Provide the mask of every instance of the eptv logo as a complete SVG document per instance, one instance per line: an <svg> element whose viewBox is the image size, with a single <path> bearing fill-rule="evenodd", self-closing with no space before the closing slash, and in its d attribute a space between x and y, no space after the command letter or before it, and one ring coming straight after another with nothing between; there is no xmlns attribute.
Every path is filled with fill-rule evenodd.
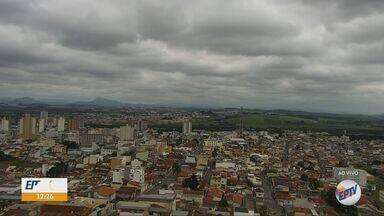
<svg viewBox="0 0 384 216"><path fill-rule="evenodd" d="M68 201L67 188L67 178L22 178L21 184L22 194L22 201L41 201L45 202L56 201Z"/></svg>
<svg viewBox="0 0 384 216"><path fill-rule="evenodd" d="M335 193L337 199L341 204L349 206L356 204L359 200L361 196L361 189L359 185L355 182L352 180L345 180L341 182L340 182L337 187Z"/></svg>
<svg viewBox="0 0 384 216"><path fill-rule="evenodd" d="M34 186L37 186L40 181L41 180L27 180L26 183L25 189L28 190L33 190Z"/></svg>

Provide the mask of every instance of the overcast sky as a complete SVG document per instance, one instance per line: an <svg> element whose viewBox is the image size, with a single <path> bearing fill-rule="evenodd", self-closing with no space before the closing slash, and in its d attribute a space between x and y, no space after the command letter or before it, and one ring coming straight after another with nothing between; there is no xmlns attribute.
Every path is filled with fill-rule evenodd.
<svg viewBox="0 0 384 216"><path fill-rule="evenodd" d="M0 0L0 97L16 97L55 98L69 100L90 100L97 96L133 103L174 104L217 107L222 106L260 108L274 108L345 113L384 113L384 0L200 0L188 1L160 0L27 0Z"/></svg>

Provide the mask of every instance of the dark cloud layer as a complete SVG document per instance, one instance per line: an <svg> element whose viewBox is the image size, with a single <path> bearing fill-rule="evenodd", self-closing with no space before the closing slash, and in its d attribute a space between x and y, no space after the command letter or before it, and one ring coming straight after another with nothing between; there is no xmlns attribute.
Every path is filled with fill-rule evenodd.
<svg viewBox="0 0 384 216"><path fill-rule="evenodd" d="M237 0L202 0L192 1L176 0L166 1L144 0L118 0L114 1L84 0L71 1L65 0L52 1L46 0L0 0L0 96L30 96L39 98L88 99L101 96L128 102L194 105L199 106L244 106L262 108L280 108L349 113L383 113L384 106L384 0L326 0L322 1L308 0Z"/></svg>

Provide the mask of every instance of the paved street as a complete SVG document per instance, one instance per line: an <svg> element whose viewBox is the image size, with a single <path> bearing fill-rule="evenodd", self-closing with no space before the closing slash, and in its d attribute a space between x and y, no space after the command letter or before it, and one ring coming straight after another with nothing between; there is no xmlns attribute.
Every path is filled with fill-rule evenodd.
<svg viewBox="0 0 384 216"><path fill-rule="evenodd" d="M265 205L267 209L268 215L275 216L280 215L284 215L283 213L283 209L279 206L273 197L273 192L271 188L270 184L266 176L264 175L263 174L262 183L264 191L264 205Z"/></svg>

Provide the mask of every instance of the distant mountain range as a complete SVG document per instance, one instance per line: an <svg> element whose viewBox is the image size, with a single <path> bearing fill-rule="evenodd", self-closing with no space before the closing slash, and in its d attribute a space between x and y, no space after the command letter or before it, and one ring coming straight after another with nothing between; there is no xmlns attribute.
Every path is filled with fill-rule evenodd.
<svg viewBox="0 0 384 216"><path fill-rule="evenodd" d="M98 97L91 101L81 101L69 104L71 105L78 106L89 106L106 107L124 107L130 105L130 104L121 103L121 102L104 98L100 97Z"/></svg>
<svg viewBox="0 0 384 216"><path fill-rule="evenodd" d="M0 104L7 105L26 105L37 104L41 104L42 102L37 100L33 98L27 97L24 97L20 98L14 98L16 99L8 98L0 98Z"/></svg>
<svg viewBox="0 0 384 216"><path fill-rule="evenodd" d="M124 103L117 101L100 97L93 99L95 100L87 101L82 101L72 102L56 100L51 100L49 99L45 100L41 100L29 97L24 97L20 98L0 98L0 105L5 106L27 106L40 105L63 106L67 106L74 107L72 106L81 107L99 107L120 108L132 106L145 106L142 104L132 104Z"/></svg>
<svg viewBox="0 0 384 216"><path fill-rule="evenodd" d="M114 100L101 97L98 97L90 101L68 101L57 99L37 99L30 97L13 98L7 97L0 97L0 108L11 107L15 108L22 109L30 107L30 108L45 107L45 106L53 108L79 108L83 109L92 108L147 108L151 107L162 108L169 108L193 110L219 110L223 109L225 110L232 109L236 110L240 108L236 107L231 108L217 107L203 107L205 106L198 107L184 106L180 104L153 104L125 103ZM290 115L311 116L336 117L365 116L371 116L377 119L384 120L384 114L373 114L369 115L359 114L346 114L336 113L316 112L304 111L281 109L272 109L268 110L256 109L250 109L248 110L256 111L271 115L277 114L278 115Z"/></svg>

